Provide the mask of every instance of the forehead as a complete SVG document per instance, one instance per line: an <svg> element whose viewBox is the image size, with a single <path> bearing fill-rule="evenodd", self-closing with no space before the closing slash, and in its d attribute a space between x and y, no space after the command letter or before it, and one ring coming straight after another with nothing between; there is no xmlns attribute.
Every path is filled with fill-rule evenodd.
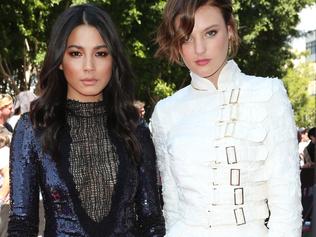
<svg viewBox="0 0 316 237"><path fill-rule="evenodd" d="M105 44L105 43L98 30L93 26L88 25L84 24L85 25L80 25L74 28L68 38L67 43L68 45L71 44L86 45Z"/></svg>
<svg viewBox="0 0 316 237"><path fill-rule="evenodd" d="M225 24L225 22L222 14L220 9L217 7L212 6L208 5L204 5L197 9L197 10L195 14L195 20L193 32L195 30L203 30L208 27L217 25L218 26L224 26Z"/></svg>

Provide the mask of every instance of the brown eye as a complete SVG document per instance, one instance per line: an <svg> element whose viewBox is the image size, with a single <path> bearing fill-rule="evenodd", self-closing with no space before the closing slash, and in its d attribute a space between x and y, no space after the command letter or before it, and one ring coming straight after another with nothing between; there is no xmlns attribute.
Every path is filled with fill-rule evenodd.
<svg viewBox="0 0 316 237"><path fill-rule="evenodd" d="M77 57L81 56L81 53L78 51L73 51L69 52L69 55L73 57Z"/></svg>
<svg viewBox="0 0 316 237"><path fill-rule="evenodd" d="M99 57L105 57L109 55L110 54L106 51L100 51L96 53L96 56Z"/></svg>

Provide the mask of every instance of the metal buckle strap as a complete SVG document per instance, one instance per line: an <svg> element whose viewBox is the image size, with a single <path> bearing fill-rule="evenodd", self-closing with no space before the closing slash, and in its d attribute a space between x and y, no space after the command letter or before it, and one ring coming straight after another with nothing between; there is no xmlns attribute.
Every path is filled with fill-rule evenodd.
<svg viewBox="0 0 316 237"><path fill-rule="evenodd" d="M233 186L240 186L240 169L230 169L230 185Z"/></svg>
<svg viewBox="0 0 316 237"><path fill-rule="evenodd" d="M231 92L229 102L229 104L236 104L238 101L240 93L240 88L236 89L232 89Z"/></svg>
<svg viewBox="0 0 316 237"><path fill-rule="evenodd" d="M235 208L234 211L235 218L236 224L237 226L241 225L246 224L246 221L244 211L242 207L240 208Z"/></svg>
<svg viewBox="0 0 316 237"><path fill-rule="evenodd" d="M235 164L237 163L237 159L236 150L235 146L228 146L230 147L225 147L227 162L229 164Z"/></svg>

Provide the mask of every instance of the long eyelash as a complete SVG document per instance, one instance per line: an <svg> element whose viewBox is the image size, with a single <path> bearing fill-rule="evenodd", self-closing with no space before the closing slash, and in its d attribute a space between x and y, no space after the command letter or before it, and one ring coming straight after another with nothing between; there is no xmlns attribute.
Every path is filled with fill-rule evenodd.
<svg viewBox="0 0 316 237"><path fill-rule="evenodd" d="M105 57L109 55L109 53L105 51L103 51L95 53L99 56L104 56Z"/></svg>
<svg viewBox="0 0 316 237"><path fill-rule="evenodd" d="M75 57L80 55L80 52L76 51L71 51L70 50L69 55Z"/></svg>

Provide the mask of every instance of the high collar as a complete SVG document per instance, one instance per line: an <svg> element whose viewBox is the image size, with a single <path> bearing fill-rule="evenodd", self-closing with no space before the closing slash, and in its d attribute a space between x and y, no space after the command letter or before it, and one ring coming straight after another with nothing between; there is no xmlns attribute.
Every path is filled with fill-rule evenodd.
<svg viewBox="0 0 316 237"><path fill-rule="evenodd" d="M204 91L210 91L225 90L225 89L233 87L233 86L235 82L234 78L234 74L235 74L241 71L240 70L237 65L233 60L229 60L226 64L221 71L219 75L218 82L218 88L215 87L213 83L209 80L205 78L201 77L196 74L192 72L190 72L191 80L191 85L194 89Z"/></svg>
<svg viewBox="0 0 316 237"><path fill-rule="evenodd" d="M68 112L69 113L77 117L92 117L96 116L103 115L106 113L105 105L104 105L103 101L93 102L81 102L74 100L67 99L66 104L66 108Z"/></svg>

